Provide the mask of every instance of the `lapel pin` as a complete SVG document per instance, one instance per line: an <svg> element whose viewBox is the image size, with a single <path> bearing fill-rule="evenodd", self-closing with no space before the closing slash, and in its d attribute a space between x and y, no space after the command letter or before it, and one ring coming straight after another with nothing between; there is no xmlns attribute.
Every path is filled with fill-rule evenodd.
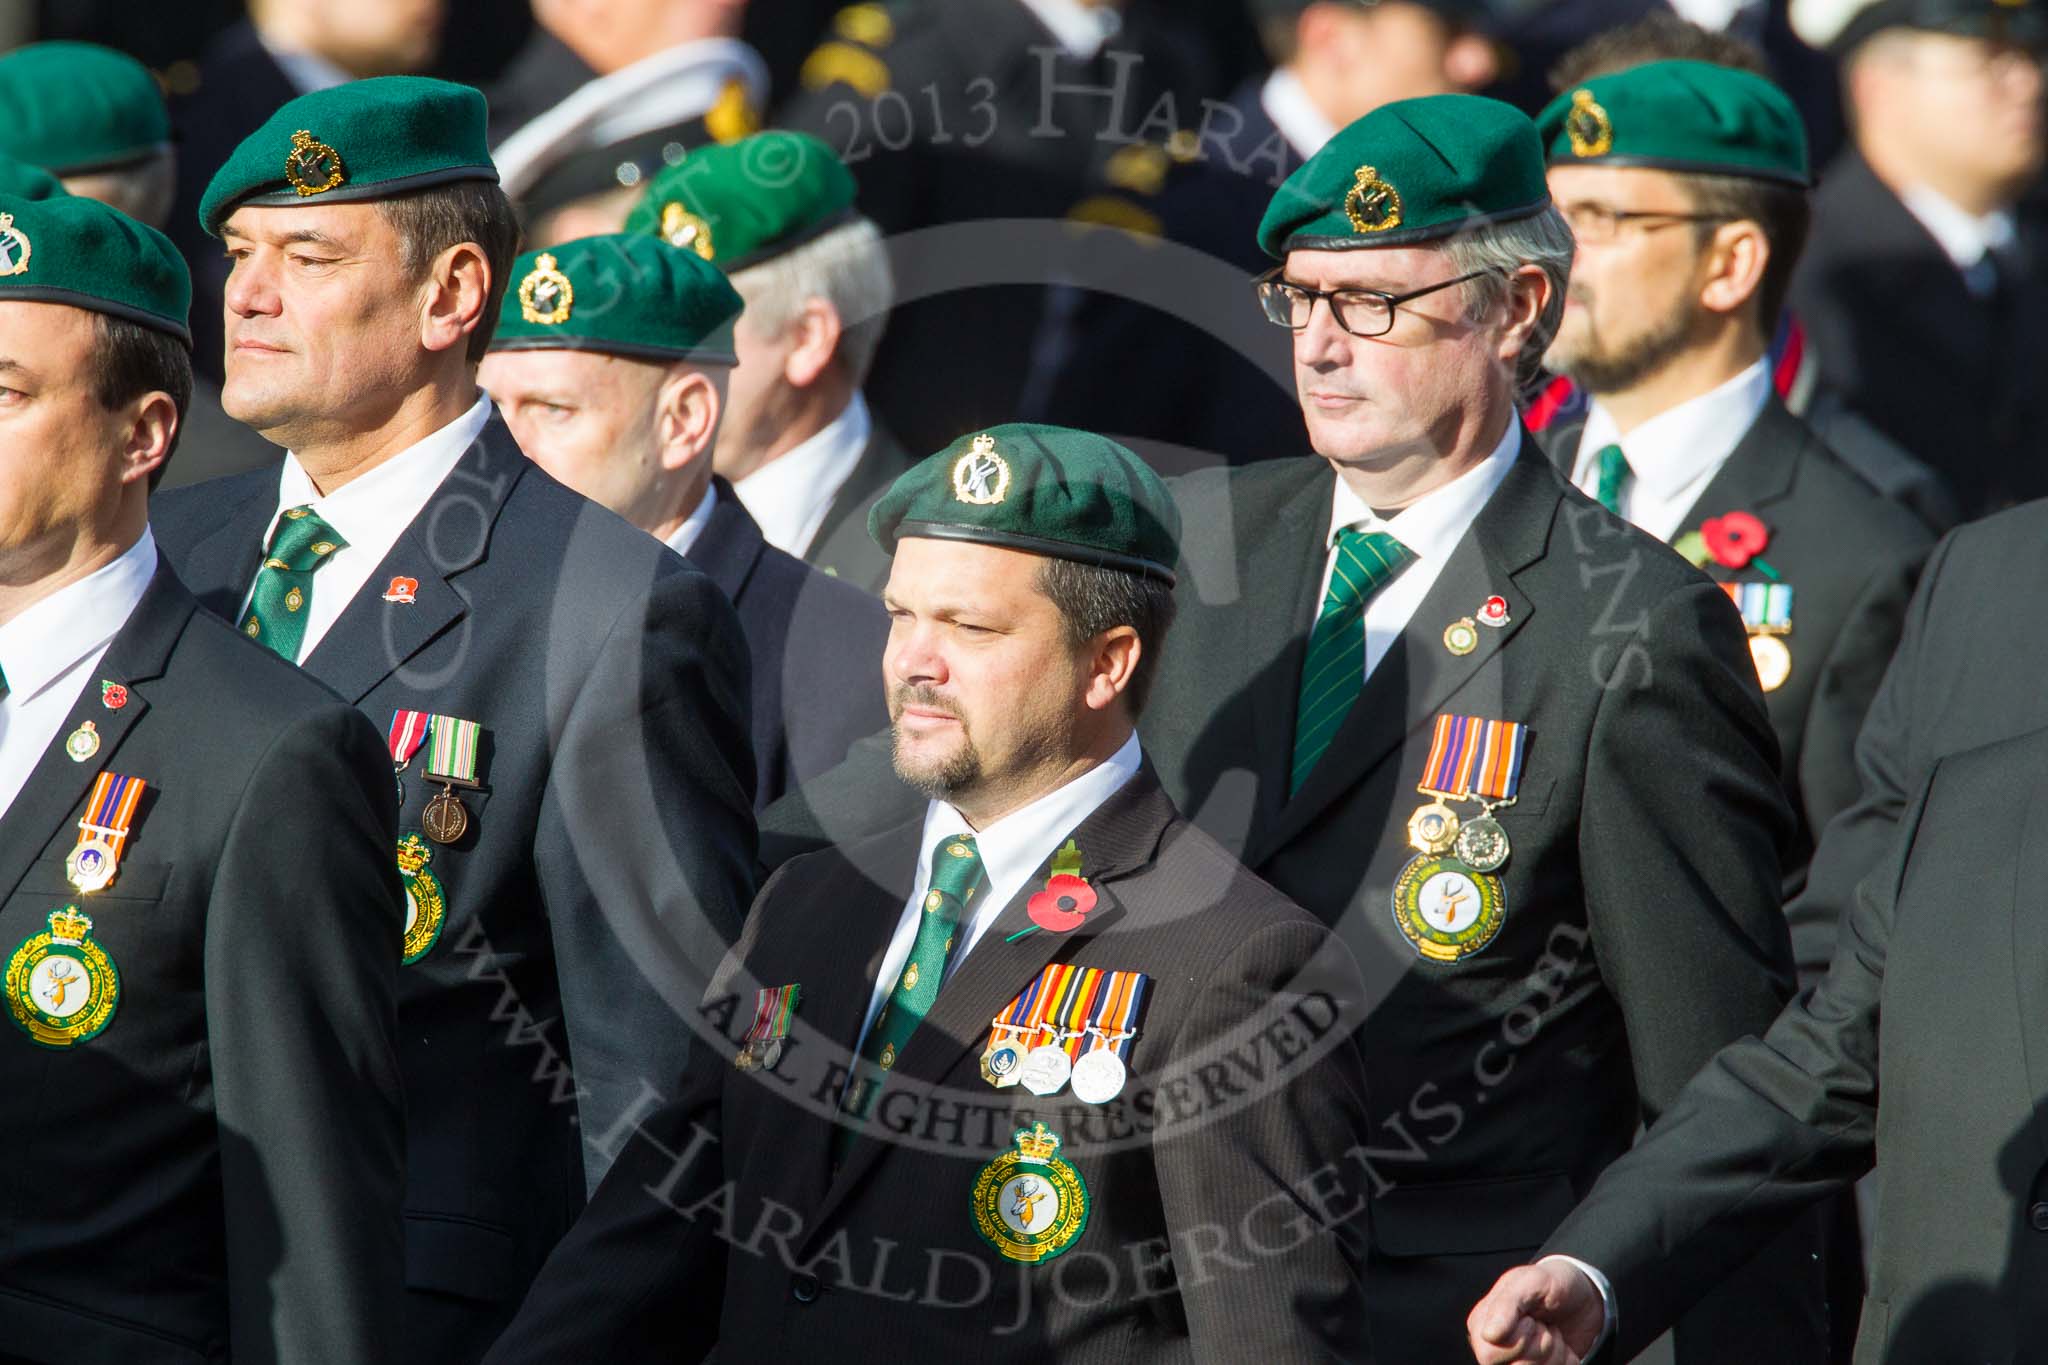
<svg viewBox="0 0 2048 1365"><path fill-rule="evenodd" d="M1509 624L1510 620L1506 599L1498 594L1487 598L1477 613L1478 624L1492 628L1502 628Z"/></svg>
<svg viewBox="0 0 2048 1365"><path fill-rule="evenodd" d="M1443 637L1444 645L1451 654L1462 657L1471 653L1478 647L1478 635L1474 619L1467 616L1454 622L1445 629Z"/></svg>
<svg viewBox="0 0 2048 1365"><path fill-rule="evenodd" d="M88 720L81 723L65 740L65 752L75 762L82 763L92 758L100 748L100 737L94 723Z"/></svg>
<svg viewBox="0 0 2048 1365"><path fill-rule="evenodd" d="M126 706L129 698L128 689L123 685L104 679L101 684L102 692L102 702L106 709L116 712Z"/></svg>
<svg viewBox="0 0 2048 1365"><path fill-rule="evenodd" d="M393 576L382 596L386 602L401 604L416 604L416 596L418 589L418 581L412 577Z"/></svg>

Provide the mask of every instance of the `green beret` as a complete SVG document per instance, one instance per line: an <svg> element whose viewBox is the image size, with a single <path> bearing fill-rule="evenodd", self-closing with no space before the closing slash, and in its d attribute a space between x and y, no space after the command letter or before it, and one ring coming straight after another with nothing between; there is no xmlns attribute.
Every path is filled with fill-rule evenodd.
<svg viewBox="0 0 2048 1365"><path fill-rule="evenodd" d="M625 222L626 231L656 234L677 247L686 247L730 273L794 249L854 217L855 180L829 145L807 134L772 130L729 143L701 146L655 176Z"/></svg>
<svg viewBox="0 0 2048 1365"><path fill-rule="evenodd" d="M63 196L69 193L54 175L38 167L0 154L0 194L33 200L41 200Z"/></svg>
<svg viewBox="0 0 2048 1365"><path fill-rule="evenodd" d="M903 474L869 511L869 534L891 555L901 537L921 537L973 541L1142 574L1173 583L1181 524L1178 509L1162 479L1129 449L1102 436L1058 426L1011 423L966 435Z"/></svg>
<svg viewBox="0 0 2048 1365"><path fill-rule="evenodd" d="M1390 247L1441 239L1481 225L1533 216L1550 206L1541 148L1531 120L1510 105L1480 96L1445 94L1391 102L1350 124L1290 176L1274 196L1259 227L1258 243L1267 254L1283 261L1289 251Z"/></svg>
<svg viewBox="0 0 2048 1365"><path fill-rule="evenodd" d="M171 128L164 100L149 70L132 57L105 47L81 42L55 41L27 45L0 56L0 153L63 176L112 169L153 155L169 146Z"/></svg>
<svg viewBox="0 0 2048 1365"><path fill-rule="evenodd" d="M1537 116L1537 126L1552 165L1597 164L1738 176L1806 186L1810 179L1805 129L1797 108L1776 84L1755 73L1698 61L1674 60L1649 63L1593 78L1553 99Z"/></svg>
<svg viewBox="0 0 2048 1365"><path fill-rule="evenodd" d="M718 269L691 252L675 248L652 236L623 233L583 238L522 255L513 265L491 350L588 350L654 360L688 359L733 364L732 325L742 309L741 298Z"/></svg>
<svg viewBox="0 0 2048 1365"><path fill-rule="evenodd" d="M187 323L191 293L190 275L181 256L165 235L96 200L62 194L42 200L0 195L0 298L59 303L116 316L168 333L191 345Z"/></svg>
<svg viewBox="0 0 2048 1365"><path fill-rule="evenodd" d="M216 237L224 220L241 204L274 206L387 198L413 190L465 180L498 181L486 142L486 102L472 87L422 77L390 76L350 82L289 100L237 147L209 182L198 211L202 227Z"/></svg>

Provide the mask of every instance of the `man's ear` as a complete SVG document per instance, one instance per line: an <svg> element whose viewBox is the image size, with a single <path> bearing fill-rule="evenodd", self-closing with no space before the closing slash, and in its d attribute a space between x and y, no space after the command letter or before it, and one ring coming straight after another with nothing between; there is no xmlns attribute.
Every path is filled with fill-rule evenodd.
<svg viewBox="0 0 2048 1365"><path fill-rule="evenodd" d="M421 307L421 344L427 351L440 352L467 345L470 336L482 322L490 296L491 272L487 258L477 244L464 242L446 249L435 260L424 283Z"/></svg>
<svg viewBox="0 0 2048 1365"><path fill-rule="evenodd" d="M724 403L724 376L693 365L679 363L662 382L657 394L656 427L664 469L679 470L700 459L708 459L716 438Z"/></svg>

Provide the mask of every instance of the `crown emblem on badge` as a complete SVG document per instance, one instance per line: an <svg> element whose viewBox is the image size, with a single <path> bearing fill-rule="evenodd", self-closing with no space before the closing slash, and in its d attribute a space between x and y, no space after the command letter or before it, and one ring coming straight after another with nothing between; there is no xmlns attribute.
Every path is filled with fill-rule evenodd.
<svg viewBox="0 0 2048 1365"><path fill-rule="evenodd" d="M706 221L679 202L669 202L663 206L659 228L660 236L674 247L693 250L704 260L711 261L716 253L710 226Z"/></svg>
<svg viewBox="0 0 2048 1365"><path fill-rule="evenodd" d="M81 913L73 906L66 906L48 916L52 943L75 947L82 944L93 928L92 920Z"/></svg>
<svg viewBox="0 0 2048 1365"><path fill-rule="evenodd" d="M523 320L540 325L558 325L568 320L572 311L574 295L570 279L558 269L556 259L551 253L542 253L537 257L534 268L520 283L518 293Z"/></svg>
<svg viewBox="0 0 2048 1365"><path fill-rule="evenodd" d="M1399 193L1370 165L1362 165L1355 171L1355 183L1345 197L1344 210L1356 232L1364 234L1386 231L1399 226L1402 220L1402 203Z"/></svg>
<svg viewBox="0 0 2048 1365"><path fill-rule="evenodd" d="M1007 463L996 450L994 438L986 433L974 437L969 451L956 459L951 472L952 486L956 500L978 506L998 504L1003 501L1011 480L1011 472Z"/></svg>
<svg viewBox="0 0 2048 1365"><path fill-rule="evenodd" d="M24 273L28 268L32 245L26 234L14 226L13 214L0 213L0 276L12 276Z"/></svg>
<svg viewBox="0 0 2048 1365"><path fill-rule="evenodd" d="M1607 111L1597 102L1589 89L1582 88L1573 92L1571 109L1566 115L1565 126L1574 155L1583 158L1604 156L1612 150L1614 129Z"/></svg>
<svg viewBox="0 0 2048 1365"><path fill-rule="evenodd" d="M399 841L396 850L396 863L402 875L409 878L416 876L431 858L431 851L418 835L409 833Z"/></svg>
<svg viewBox="0 0 2048 1365"><path fill-rule="evenodd" d="M318 140L307 130L301 129L292 134L292 149L287 155L284 174L287 181L302 198L331 190L344 182L345 172L341 156L335 148Z"/></svg>
<svg viewBox="0 0 2048 1365"><path fill-rule="evenodd" d="M1036 1122L1030 1130L1019 1129L1013 1136L1021 1157L1026 1161L1036 1163L1049 1162L1054 1158L1061 1144L1061 1139L1041 1122Z"/></svg>

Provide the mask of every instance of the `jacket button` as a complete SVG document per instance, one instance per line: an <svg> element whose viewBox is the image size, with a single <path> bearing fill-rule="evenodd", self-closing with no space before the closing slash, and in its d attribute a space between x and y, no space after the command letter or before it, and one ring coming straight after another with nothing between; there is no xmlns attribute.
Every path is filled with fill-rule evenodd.
<svg viewBox="0 0 2048 1365"><path fill-rule="evenodd" d="M2038 1231L2048 1232L2048 1202L2036 1202L2030 1206L2028 1213L2031 1226Z"/></svg>
<svg viewBox="0 0 2048 1365"><path fill-rule="evenodd" d="M819 1295L820 1285L816 1278L808 1274L797 1274L792 1281L792 1296L797 1302L806 1304L814 1302ZM2048 1205L2037 1206L2041 1219L2048 1220Z"/></svg>

